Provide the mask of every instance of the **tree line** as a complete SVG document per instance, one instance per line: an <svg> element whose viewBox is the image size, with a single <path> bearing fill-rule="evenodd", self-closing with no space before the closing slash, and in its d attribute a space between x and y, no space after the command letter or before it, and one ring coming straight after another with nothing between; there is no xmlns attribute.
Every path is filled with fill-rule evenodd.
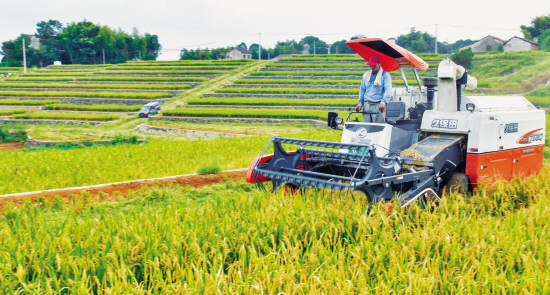
<svg viewBox="0 0 550 295"><path fill-rule="evenodd" d="M0 64L4 66L22 66L23 54L23 39L25 44L27 66L46 66L52 64L56 61L60 61L64 64L86 64L119 63L131 60L155 60L159 55L161 48L157 35L149 34L140 35L135 28L131 35L121 30L116 30L87 21L83 21L70 23L65 26L57 20L39 21L34 37L39 40L38 48L31 46L31 36L23 33L15 39L3 42L0 51L3 57Z"/></svg>

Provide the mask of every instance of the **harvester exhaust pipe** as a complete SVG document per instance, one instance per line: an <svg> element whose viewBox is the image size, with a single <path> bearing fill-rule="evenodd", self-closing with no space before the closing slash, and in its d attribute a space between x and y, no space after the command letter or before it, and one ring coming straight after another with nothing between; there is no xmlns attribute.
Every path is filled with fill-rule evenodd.
<svg viewBox="0 0 550 295"><path fill-rule="evenodd" d="M439 64L438 71L438 97L436 103L435 110L440 111L447 112L460 111L462 94L462 85L466 85L466 89L475 89L477 85L477 80L473 77L468 75L464 67L456 64L448 58L446 58Z"/></svg>
<svg viewBox="0 0 550 295"><path fill-rule="evenodd" d="M435 88L437 84L438 79L433 77L424 77L423 80L424 85L427 89L427 99L428 109L432 110L434 106L433 102L435 95Z"/></svg>

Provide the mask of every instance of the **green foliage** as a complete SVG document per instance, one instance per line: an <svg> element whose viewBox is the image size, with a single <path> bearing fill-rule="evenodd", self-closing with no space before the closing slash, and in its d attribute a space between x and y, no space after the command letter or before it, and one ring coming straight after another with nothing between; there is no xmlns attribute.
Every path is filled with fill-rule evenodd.
<svg viewBox="0 0 550 295"><path fill-rule="evenodd" d="M109 98L132 99L154 99L167 98L172 96L172 93L154 92L87 92L65 91L0 91L0 96L11 96L34 97L73 97L96 98Z"/></svg>
<svg viewBox="0 0 550 295"><path fill-rule="evenodd" d="M61 103L61 100L34 100L14 99L0 99L0 105L27 105L31 106L40 105L45 105L50 104Z"/></svg>
<svg viewBox="0 0 550 295"><path fill-rule="evenodd" d="M357 99L296 99L274 98L250 97L222 98L212 97L204 97L206 98L189 99L186 104L193 105L254 105L277 106L347 106L351 107L357 105Z"/></svg>
<svg viewBox="0 0 550 295"><path fill-rule="evenodd" d="M93 114L65 113L25 113L21 114L13 115L12 118L17 119L42 119L65 120L72 120L93 121L107 121L116 120L120 118L118 115Z"/></svg>
<svg viewBox="0 0 550 295"><path fill-rule="evenodd" d="M221 172L221 168L216 164L212 164L210 165L204 166L200 168L197 172L197 174L201 175L214 174Z"/></svg>
<svg viewBox="0 0 550 295"><path fill-rule="evenodd" d="M26 58L27 66L31 67L39 65L40 59L39 52L35 49L31 47L31 40L28 34L22 34L14 40L11 40L3 42L1 47L0 52L3 56L0 65L5 66L14 67L12 66L19 67L24 65L22 63L23 59L23 38L25 43Z"/></svg>
<svg viewBox="0 0 550 295"><path fill-rule="evenodd" d="M546 51L550 51L550 29L545 29L539 36L539 49L542 50Z"/></svg>
<svg viewBox="0 0 550 295"><path fill-rule="evenodd" d="M205 75L224 74L228 71L218 70L203 70L199 69L179 70L123 70L119 70L111 69L113 70L98 71L93 74L110 75L127 75L131 74L150 75L182 75L186 74L201 75Z"/></svg>
<svg viewBox="0 0 550 295"><path fill-rule="evenodd" d="M550 15L545 15L547 16L541 16L534 18L531 22L531 26L522 25L521 28L525 38L532 40L534 39L532 38L538 37L546 30L550 29Z"/></svg>
<svg viewBox="0 0 550 295"><path fill-rule="evenodd" d="M467 69L471 69L472 67L473 53L470 47L459 51L451 56L451 59L456 63L462 66Z"/></svg>
<svg viewBox="0 0 550 295"><path fill-rule="evenodd" d="M413 28L409 34L403 35L398 36L396 43L401 46L413 52L418 53L435 52L435 37L429 34L424 32L417 31ZM469 40L459 40L452 44L438 42L438 53L450 53L454 51L459 48L469 45L476 41Z"/></svg>
<svg viewBox="0 0 550 295"><path fill-rule="evenodd" d="M132 105L130 106L124 105L104 104L92 105L70 104L62 103L58 103L54 104L50 104L43 107L48 110L64 110L87 111L95 111L118 112L132 112L139 111L142 107L139 105Z"/></svg>
<svg viewBox="0 0 550 295"><path fill-rule="evenodd" d="M192 86L185 84L119 84L110 84L112 83L104 84L71 84L63 83L65 84L45 83L0 83L0 88L74 88L97 89L130 89L171 90L175 90L188 89Z"/></svg>
<svg viewBox="0 0 550 295"><path fill-rule="evenodd" d="M550 99L550 86L546 86L546 87L541 88L531 92L527 95L531 96L546 97L549 99Z"/></svg>
<svg viewBox="0 0 550 295"><path fill-rule="evenodd" d="M347 95L355 95L358 93L358 89L344 89L322 88L264 88L252 88L230 87L225 88L220 88L215 90L214 92L219 93L258 93L281 94L324 94Z"/></svg>
<svg viewBox="0 0 550 295"><path fill-rule="evenodd" d="M315 119L326 120L327 116L327 111L319 110L308 110L286 109L283 110L279 109L260 109L256 108L252 109L215 108L194 108L178 108L162 111L162 115L167 116L180 116L203 117L240 117L263 118L285 118L308 119Z"/></svg>
<svg viewBox="0 0 550 295"><path fill-rule="evenodd" d="M25 130L21 125L17 124L4 124L0 125L0 143L9 142L21 142L26 140L27 136Z"/></svg>
<svg viewBox="0 0 550 295"><path fill-rule="evenodd" d="M319 63L274 63L269 65L269 67L278 68L365 68L366 71L369 68L363 63L325 63L327 64Z"/></svg>
<svg viewBox="0 0 550 295"><path fill-rule="evenodd" d="M0 110L0 116L5 116L17 114L21 114L26 113L26 110L24 109L3 109L5 110Z"/></svg>

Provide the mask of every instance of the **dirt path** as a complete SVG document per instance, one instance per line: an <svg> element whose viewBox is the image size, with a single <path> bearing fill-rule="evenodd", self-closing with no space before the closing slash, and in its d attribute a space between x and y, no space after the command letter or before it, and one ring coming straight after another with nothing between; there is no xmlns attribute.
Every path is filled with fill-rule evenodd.
<svg viewBox="0 0 550 295"><path fill-rule="evenodd" d="M93 195L101 194L105 200L116 192L123 196L132 191L136 191L145 186L148 187L164 185L165 186L173 186L177 185L182 186L200 187L221 182L228 180L239 180L245 177L247 169L230 170L215 174L203 175L191 174L149 179L144 179L80 187L57 189L1 195L0 196L0 209L8 202L19 204L27 200L36 201L38 197L45 198L51 201L58 196L65 198L71 195L77 195L86 192Z"/></svg>
<svg viewBox="0 0 550 295"><path fill-rule="evenodd" d="M23 148L24 147L24 143L20 142L11 142L9 143L0 143L0 151L5 150L18 150Z"/></svg>

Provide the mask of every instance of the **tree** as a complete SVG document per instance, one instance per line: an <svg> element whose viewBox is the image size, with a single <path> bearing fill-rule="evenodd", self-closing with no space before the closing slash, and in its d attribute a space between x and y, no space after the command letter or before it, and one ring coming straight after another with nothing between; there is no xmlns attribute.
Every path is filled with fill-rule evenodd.
<svg viewBox="0 0 550 295"><path fill-rule="evenodd" d="M548 16L541 16L537 17L531 21L531 26L526 26L524 25L520 26L520 27L525 38L528 39L533 40L534 38L538 38L545 30L550 29L550 15L546 15Z"/></svg>
<svg viewBox="0 0 550 295"><path fill-rule="evenodd" d="M22 34L14 40L6 41L2 43L0 54L5 55L2 59L2 65L9 66L23 66L23 38L25 41L26 61L28 67L34 66L38 66L40 61L39 52L35 49L30 47L31 40L28 34Z"/></svg>
<svg viewBox="0 0 550 295"><path fill-rule="evenodd" d="M307 36L303 38L302 38L299 43L302 47L306 44L308 44L312 53L314 52L318 54L324 54L328 53L328 47L327 43L314 36Z"/></svg>
<svg viewBox="0 0 550 295"><path fill-rule="evenodd" d="M461 50L451 56L451 59L457 64L462 66L467 69L471 69L472 67L473 52L472 52L471 48L466 48L468 49Z"/></svg>
<svg viewBox="0 0 550 295"><path fill-rule="evenodd" d="M333 43L330 47L330 52L333 53L354 53L354 51L346 44L347 40L340 40L342 41L337 41Z"/></svg>
<svg viewBox="0 0 550 295"><path fill-rule="evenodd" d="M58 35L63 31L63 27L62 23L56 20L49 20L47 21L41 21L37 23L37 27L35 36L40 39L40 47L39 51L40 55L40 66L51 64L55 61L60 60L62 54L61 43Z"/></svg>
<svg viewBox="0 0 550 295"><path fill-rule="evenodd" d="M542 50L546 51L550 51L550 29L546 29L548 30L544 30L539 36L539 49Z"/></svg>

